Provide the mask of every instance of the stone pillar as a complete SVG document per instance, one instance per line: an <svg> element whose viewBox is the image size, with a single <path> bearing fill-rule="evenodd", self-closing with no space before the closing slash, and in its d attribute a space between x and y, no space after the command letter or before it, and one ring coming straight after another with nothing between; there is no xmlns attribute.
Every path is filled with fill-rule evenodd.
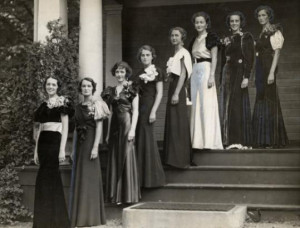
<svg viewBox="0 0 300 228"><path fill-rule="evenodd" d="M110 71L113 65L118 61L122 60L122 9L122 5L116 3L114 4L104 6L105 20L105 75L105 86L112 86L116 84L116 80L111 75Z"/></svg>
<svg viewBox="0 0 300 228"><path fill-rule="evenodd" d="M102 0L80 0L80 23L79 46L79 68L80 66L79 74L80 78L87 77L91 77L97 84L97 89L94 95L97 99L103 89L103 52L102 11Z"/></svg>
<svg viewBox="0 0 300 228"><path fill-rule="evenodd" d="M60 18L61 19L61 23L65 25L66 27L66 36L68 31L67 22L67 0L34 0L34 41L37 41L44 42L49 34L49 32L47 28L47 24L49 21L56 20Z"/></svg>

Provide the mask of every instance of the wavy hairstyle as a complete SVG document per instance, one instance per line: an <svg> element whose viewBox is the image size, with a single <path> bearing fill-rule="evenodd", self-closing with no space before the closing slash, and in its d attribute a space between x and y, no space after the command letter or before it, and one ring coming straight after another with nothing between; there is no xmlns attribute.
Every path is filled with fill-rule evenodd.
<svg viewBox="0 0 300 228"><path fill-rule="evenodd" d="M273 22L274 18L274 12L272 8L266 5L262 5L257 8L256 9L254 13L255 18L258 19L258 14L261 10L265 10L269 18L269 21L272 22Z"/></svg>
<svg viewBox="0 0 300 228"><path fill-rule="evenodd" d="M129 79L131 77L132 73L132 69L127 62L123 61L118 61L120 62L115 63L111 70L112 75L115 76L115 75L116 70L120 67L120 68L124 68L126 71L126 76L125 74L126 79Z"/></svg>
<svg viewBox="0 0 300 228"><path fill-rule="evenodd" d="M201 17L200 16L204 18L206 22L207 26L207 29L210 29L211 27L211 20L209 14L208 14L205 12L201 11L201 12L194 13L192 17L192 23L194 24L197 17Z"/></svg>
<svg viewBox="0 0 300 228"><path fill-rule="evenodd" d="M230 12L226 17L226 24L229 29L230 27L230 17L234 15L239 16L240 20L240 27L243 28L246 24L246 19L243 13L239 11L232 11L234 12Z"/></svg>

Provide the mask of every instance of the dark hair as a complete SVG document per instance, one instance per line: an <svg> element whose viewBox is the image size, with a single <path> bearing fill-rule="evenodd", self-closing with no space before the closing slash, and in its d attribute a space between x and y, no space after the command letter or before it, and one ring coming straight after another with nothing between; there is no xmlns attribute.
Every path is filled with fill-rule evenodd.
<svg viewBox="0 0 300 228"><path fill-rule="evenodd" d="M43 87L46 92L46 85L49 78L55 79L57 81L57 85L58 87L57 92L59 92L62 86L62 81L56 76L53 75L46 77L45 81L44 79Z"/></svg>
<svg viewBox="0 0 300 228"><path fill-rule="evenodd" d="M266 5L262 5L257 8L256 9L254 13L255 14L255 18L258 19L258 14L261 10L265 10L269 18L269 20L271 23L274 19L274 12L272 8Z"/></svg>
<svg viewBox="0 0 300 228"><path fill-rule="evenodd" d="M156 58L157 57L155 49L149 45L143 45L143 46L139 48L137 55L137 58L140 63L141 61L141 55L143 50L146 50L151 52L153 60L152 58L152 63Z"/></svg>
<svg viewBox="0 0 300 228"><path fill-rule="evenodd" d="M120 61L116 63L115 63L111 70L112 75L115 76L115 73L116 71L119 67L124 68L125 68L126 72L126 75L125 76L127 79L131 77L132 73L132 70L128 63L124 61Z"/></svg>
<svg viewBox="0 0 300 228"><path fill-rule="evenodd" d="M78 90L81 94L82 92L81 87L84 80L87 81L91 82L93 88L92 93L93 94L94 94L96 90L96 86L97 84L92 78L88 77L85 77L79 81L78 86Z"/></svg>
<svg viewBox="0 0 300 228"><path fill-rule="evenodd" d="M240 20L240 26L242 29L245 25L246 24L246 20L245 17L243 13L239 11L234 11L230 13L229 13L226 18L226 23L227 27L231 28L230 27L230 17L234 15L239 16Z"/></svg>
<svg viewBox="0 0 300 228"><path fill-rule="evenodd" d="M194 25L195 21L196 18L201 16L202 17L205 19L207 25L207 29L210 29L211 27L211 20L209 15L205 12L201 11L201 12L194 13L192 17L192 22Z"/></svg>
<svg viewBox="0 0 300 228"><path fill-rule="evenodd" d="M182 41L183 41L187 38L187 34L186 30L181 27L174 27L170 29L169 32L169 36L171 36L171 33L175 30L179 31L181 33L182 37Z"/></svg>

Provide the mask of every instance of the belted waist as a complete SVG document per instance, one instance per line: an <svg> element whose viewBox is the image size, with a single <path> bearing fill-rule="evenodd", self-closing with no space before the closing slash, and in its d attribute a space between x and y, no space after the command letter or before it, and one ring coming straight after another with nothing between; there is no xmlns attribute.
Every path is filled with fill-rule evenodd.
<svg viewBox="0 0 300 228"><path fill-rule="evenodd" d="M47 123L42 123L41 126L41 131L56 131L61 133L62 131L62 123L60 122L45 122Z"/></svg>
<svg viewBox="0 0 300 228"><path fill-rule="evenodd" d="M205 62L211 62L211 58L194 58L194 62L196 63Z"/></svg>

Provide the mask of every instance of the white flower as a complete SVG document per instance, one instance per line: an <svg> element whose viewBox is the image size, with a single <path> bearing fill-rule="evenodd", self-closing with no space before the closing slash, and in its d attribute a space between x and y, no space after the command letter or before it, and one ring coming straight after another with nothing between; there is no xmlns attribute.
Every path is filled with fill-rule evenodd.
<svg viewBox="0 0 300 228"><path fill-rule="evenodd" d="M146 72L142 74L139 76L146 84L149 81L154 81L156 77L158 74L158 73L154 65L153 64L149 66L144 70Z"/></svg>
<svg viewBox="0 0 300 228"><path fill-rule="evenodd" d="M55 107L60 107L64 105L66 101L66 98L62 96L58 96L55 100L50 100L50 98L47 102L47 107L51 109Z"/></svg>

